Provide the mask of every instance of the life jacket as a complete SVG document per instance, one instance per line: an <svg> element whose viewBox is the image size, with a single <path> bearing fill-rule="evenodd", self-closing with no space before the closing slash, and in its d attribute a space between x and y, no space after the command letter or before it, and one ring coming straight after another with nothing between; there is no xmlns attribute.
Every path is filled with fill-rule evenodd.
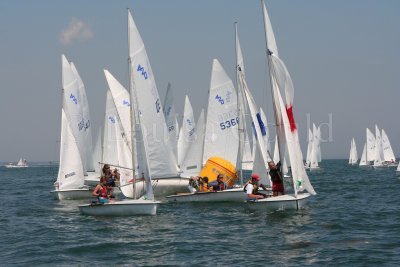
<svg viewBox="0 0 400 267"><path fill-rule="evenodd" d="M104 186L103 185L99 191L100 191L99 197L102 197L107 198L108 194L107 196L107 188Z"/></svg>
<svg viewBox="0 0 400 267"><path fill-rule="evenodd" d="M252 194L254 194L258 193L258 187L259 189L258 183L253 183L252 180L249 180L244 186L243 190L246 194L247 192L246 188L248 184L252 184L253 186Z"/></svg>

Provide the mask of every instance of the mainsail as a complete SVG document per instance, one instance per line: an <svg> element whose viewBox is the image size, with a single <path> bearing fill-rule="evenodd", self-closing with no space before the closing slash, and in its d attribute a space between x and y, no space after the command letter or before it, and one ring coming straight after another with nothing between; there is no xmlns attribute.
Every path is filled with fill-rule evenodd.
<svg viewBox="0 0 400 267"><path fill-rule="evenodd" d="M136 100L136 103L131 103L137 106L135 121L140 124L140 129L142 136L145 155L145 161L148 167L148 175L152 178L163 178L176 177L178 172L177 162L167 137L168 132L164 116L158 91L156 85L155 80L146 51L144 44L133 18L129 12L128 18L129 38L129 57L131 74L131 81L130 92L131 98Z"/></svg>
<svg viewBox="0 0 400 267"><path fill-rule="evenodd" d="M237 127L239 119L238 115L236 91L232 82L217 59L214 59L213 62L209 96L207 115L205 139L204 145L203 164L211 157L217 156L229 161L233 164L237 163L238 148L239 144Z"/></svg>

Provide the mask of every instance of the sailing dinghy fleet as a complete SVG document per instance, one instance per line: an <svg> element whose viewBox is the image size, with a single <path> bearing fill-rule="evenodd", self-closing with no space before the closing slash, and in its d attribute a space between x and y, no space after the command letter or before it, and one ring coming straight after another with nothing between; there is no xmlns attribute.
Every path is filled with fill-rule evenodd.
<svg viewBox="0 0 400 267"><path fill-rule="evenodd" d="M375 127L375 134L368 128L366 128L366 141L363 147L362 154L360 159L359 166L362 167L368 166L376 168L389 167L397 167L397 172L400 172L400 166L397 162L390 142L387 134L384 129L380 130L376 124ZM349 164L356 165L358 161L358 158L355 140L354 141L354 137L351 142L350 154L349 159Z"/></svg>
<svg viewBox="0 0 400 267"><path fill-rule="evenodd" d="M297 125L295 121L294 88L289 72L279 55L266 7L262 0L262 6L267 52L268 69L272 98L269 103L256 103L246 81L244 63L236 26L236 87L217 58L213 60L207 112L202 111L196 121L189 97L186 96L181 129L175 112L172 85L168 85L167 94L162 105L145 46L130 11L128 9L129 89L125 89L108 70L104 71L108 86L103 130L98 132L96 145L92 147L92 128L84 84L74 64L62 56L62 94L60 164L57 180L54 185L53 195L60 200L90 198L93 185L99 182L102 165L107 164L120 170L120 179L118 188L123 196L121 200L111 200L106 203L93 202L79 207L81 213L91 215L117 216L141 214L154 215L160 202L154 199L164 197L171 202L215 202L222 201L243 202L246 196L244 192L243 169L260 175L263 184L270 188L272 184L268 174L268 163L274 159L283 163L282 171L287 180L287 194L269 197L246 202L250 208L261 210L296 209L303 207L308 198L316 193L309 180L300 147ZM218 174L233 188L215 192L189 192L188 183L192 176L207 176L211 183ZM267 117L261 108L262 104L272 105L276 137L274 157L270 154L269 131L267 127ZM310 151L308 167L312 169L320 156L320 130L314 126ZM248 139L253 135L252 148Z"/></svg>

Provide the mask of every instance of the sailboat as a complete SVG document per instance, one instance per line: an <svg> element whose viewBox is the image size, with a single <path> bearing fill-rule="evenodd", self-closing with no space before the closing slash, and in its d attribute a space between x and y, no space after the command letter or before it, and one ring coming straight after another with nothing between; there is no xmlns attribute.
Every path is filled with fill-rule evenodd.
<svg viewBox="0 0 400 267"><path fill-rule="evenodd" d="M283 151L287 148L291 169L291 174L293 181L293 187L294 193L285 195L256 200L248 203L251 209L267 210L288 209L298 209L302 207L310 196L316 194L309 180L305 170L299 142L297 127L295 123L293 112L293 94L294 90L291 78L284 63L279 57L274 35L272 28L264 2L262 1L266 39L267 43L267 51L269 70L273 100L273 105L275 117L276 129L281 162L283 162L284 155Z"/></svg>
<svg viewBox="0 0 400 267"><path fill-rule="evenodd" d="M126 199L119 201L113 201L103 204L92 204L80 205L79 209L81 213L89 215L114 216L147 215L155 215L159 202L154 200L154 195L152 185L152 176L154 172L158 174L163 166L173 174L177 167L173 165L169 166L163 164L166 160L160 160L158 168L151 164L150 160L157 156L149 145L149 141L153 142L157 145L156 140L150 140L155 137L143 131L146 124L147 120L152 118L154 113L153 107L147 106L149 101L138 101L155 97L158 101L150 101L157 105L155 107L158 114L158 119L165 124L164 115L160 113L161 109L155 83L145 48L144 44L129 9L128 11L129 60L130 64L130 107L132 115L130 119L131 147L130 155L131 165L130 171L121 178L121 191L126 196L132 193L134 199ZM135 169L136 164L143 165L143 178L145 182L145 190L144 195L137 199L137 187ZM160 147L161 151L165 153L164 156L173 158L172 150L165 151L166 147ZM135 157L136 150L141 146L145 159L143 162L135 162L144 160L137 153ZM140 143L136 138L139 133L143 139ZM130 168L124 168L126 171Z"/></svg>
<svg viewBox="0 0 400 267"><path fill-rule="evenodd" d="M202 163L211 157L218 156L231 162L237 162L238 148L237 135L238 123L239 119L237 109L237 96L232 82L217 59L213 60L209 97L209 102L208 111L202 155ZM182 193L165 197L170 202L243 202L243 188L234 188L216 192L204 192ZM201 133L202 129L198 128L194 131ZM222 116L217 114L225 114Z"/></svg>
<svg viewBox="0 0 400 267"><path fill-rule="evenodd" d="M27 160L23 158L20 158L17 164L10 163L4 166L7 168L24 168L29 167Z"/></svg>
<svg viewBox="0 0 400 267"><path fill-rule="evenodd" d="M305 168L308 169L309 169L311 159L312 145L313 139L313 135L311 129L308 129L308 140L307 151L305 164Z"/></svg>
<svg viewBox="0 0 400 267"><path fill-rule="evenodd" d="M309 151L307 151L306 166L304 166L310 170L315 170L320 169L319 165L318 164L318 158L319 160L321 154L320 145L319 138L320 140L320 134L319 127L317 128L313 122L313 130L308 134L312 134L312 135L309 139Z"/></svg>
<svg viewBox="0 0 400 267"><path fill-rule="evenodd" d="M383 128L382 131L382 147L384 156L384 160L387 165L390 166L397 166L396 159L391 145L388 137Z"/></svg>
<svg viewBox="0 0 400 267"><path fill-rule="evenodd" d="M372 166L371 163L372 162L374 161L375 155L375 137L373 133L367 128L366 129L366 142L365 142L362 154L359 165L361 167L368 166Z"/></svg>
<svg viewBox="0 0 400 267"><path fill-rule="evenodd" d="M163 107L163 111L168 131L169 140L171 144L175 157L178 158L177 145L177 143L179 135L179 127L175 110L173 92L172 87L170 83L168 83Z"/></svg>
<svg viewBox="0 0 400 267"><path fill-rule="evenodd" d="M188 96L186 94L185 100L184 111L182 123L182 126L180 130L178 142L177 147L178 145L178 165L181 166L183 162L186 157L188 150L193 142L194 142L194 134L196 126L194 118L194 115L192 107Z"/></svg>
<svg viewBox="0 0 400 267"><path fill-rule="evenodd" d="M85 164L82 158L87 156L84 148L78 149L83 145L85 137L84 132L89 126L82 109L83 104L78 82L75 74L70 64L64 55L62 55L62 75L63 91L62 96L63 102L62 106L61 127L60 156L59 172L55 184L55 190L51 192L56 199L63 200L89 198L91 193L88 187L84 185Z"/></svg>
<svg viewBox="0 0 400 267"><path fill-rule="evenodd" d="M235 162L237 168L241 169L243 165L241 141L244 136L243 126L239 125L243 119L243 106L236 103L241 103L240 94L235 90L232 82L217 59L213 60L209 97L209 102L203 154L203 162L211 156L218 156L222 158L227 159L231 162ZM216 192L197 192L167 196L166 199L170 202L243 202L244 196L243 187L239 187ZM236 47L237 53L241 55L240 48L238 50L238 38L236 38ZM243 62L239 56L238 62ZM202 130L197 128L195 133ZM239 142L237 142L237 137L239 133ZM237 34L236 27L234 32Z"/></svg>
<svg viewBox="0 0 400 267"><path fill-rule="evenodd" d="M373 166L375 168L385 167L387 166L384 162L384 158L382 142L382 138L380 132L380 131L377 125L375 125L375 156Z"/></svg>
<svg viewBox="0 0 400 267"><path fill-rule="evenodd" d="M356 146L354 138L352 138L350 151L349 160L349 164L353 165L357 164L358 160L358 158ZM364 151L363 153L365 153Z"/></svg>

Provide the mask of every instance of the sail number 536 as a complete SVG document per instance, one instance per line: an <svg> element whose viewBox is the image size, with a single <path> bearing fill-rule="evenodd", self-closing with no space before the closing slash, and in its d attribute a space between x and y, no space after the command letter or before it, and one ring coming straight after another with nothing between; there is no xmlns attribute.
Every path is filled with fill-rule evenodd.
<svg viewBox="0 0 400 267"><path fill-rule="evenodd" d="M235 118L234 118L230 120L224 121L226 122L221 122L220 125L221 130L223 130L233 127L237 125L239 121L239 118L237 117Z"/></svg>

